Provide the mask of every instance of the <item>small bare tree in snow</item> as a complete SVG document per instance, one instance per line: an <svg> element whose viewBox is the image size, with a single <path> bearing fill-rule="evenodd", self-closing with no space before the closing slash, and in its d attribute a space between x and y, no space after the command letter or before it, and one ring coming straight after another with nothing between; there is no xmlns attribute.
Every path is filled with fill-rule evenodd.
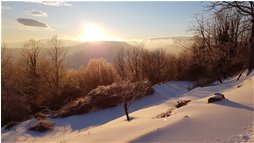
<svg viewBox="0 0 254 143"><path fill-rule="evenodd" d="M145 82L141 81L132 83L129 81L125 82L121 82L122 86L122 87L120 94L121 98L122 96L122 101L126 117L127 117L127 121L128 121L132 120L130 119L128 110L130 106L133 102L134 100L138 98L147 95L145 94L149 94L149 91L151 87L151 84L149 82Z"/></svg>

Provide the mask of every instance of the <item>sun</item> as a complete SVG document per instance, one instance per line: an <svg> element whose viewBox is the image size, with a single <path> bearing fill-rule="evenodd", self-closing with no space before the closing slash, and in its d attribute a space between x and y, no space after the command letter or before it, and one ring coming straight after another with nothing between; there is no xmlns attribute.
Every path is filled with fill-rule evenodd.
<svg viewBox="0 0 254 143"><path fill-rule="evenodd" d="M83 30L82 36L80 40L83 41L101 41L106 39L107 38L106 34L104 34L103 30L98 26L94 24L89 23L89 24L84 25L82 30Z"/></svg>
<svg viewBox="0 0 254 143"><path fill-rule="evenodd" d="M80 41L87 42L104 41L121 41L124 39L113 36L107 32L100 26L96 24L92 23L86 23L88 24L83 24L82 29L82 33L79 39Z"/></svg>

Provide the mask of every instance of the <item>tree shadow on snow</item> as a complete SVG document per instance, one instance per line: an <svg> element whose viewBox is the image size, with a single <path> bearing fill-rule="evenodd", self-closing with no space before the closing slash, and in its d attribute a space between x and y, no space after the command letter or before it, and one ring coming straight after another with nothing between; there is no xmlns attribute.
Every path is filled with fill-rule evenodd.
<svg viewBox="0 0 254 143"><path fill-rule="evenodd" d="M110 108L99 110L94 112L88 113L81 115L76 115L64 118L53 119L53 122L56 123L56 126L67 126L71 127L72 130L80 130L87 129L89 128L98 126L111 121L125 115L124 110L122 105L118 105L118 106ZM134 112L141 109L160 104L168 100L179 96L183 94L184 92L183 90L182 93L175 94L171 95L170 94L166 96L158 96L158 93L154 93L153 95L149 95L140 99L137 100L130 106L129 111L130 117L134 120L135 120L130 113Z"/></svg>
<svg viewBox="0 0 254 143"><path fill-rule="evenodd" d="M26 130L26 133L32 135L34 137L44 137L51 133L53 131L51 130L43 132L33 131L28 130L27 132Z"/></svg>
<svg viewBox="0 0 254 143"><path fill-rule="evenodd" d="M106 123L125 115L123 106L122 105L118 105L118 106L110 108L99 110L94 112L88 113L81 115L76 115L64 118L61 118L53 119L54 124L55 122L55 127L64 127L71 128L72 131L77 131L89 129ZM154 85L153 87L155 91L152 95L149 95L136 100L132 104L129 109L130 116L132 120L133 120L137 119L132 117L131 113L141 109L160 104L165 102L170 99L179 97L180 96L187 92L187 87L189 87L191 83L187 82L171 82L166 84L158 85ZM122 118L125 119L125 117Z"/></svg>
<svg viewBox="0 0 254 143"><path fill-rule="evenodd" d="M227 100L223 100L219 102L215 102L214 104L217 104L223 106L227 106L235 108L238 108L251 111L254 111L254 108L252 107L247 106L233 101Z"/></svg>
<svg viewBox="0 0 254 143"><path fill-rule="evenodd" d="M56 123L56 126L68 126L73 130L80 130L87 129L89 128L98 126L111 121L125 115L123 106L122 105L118 105L118 106L110 108L99 110L94 112L88 113L81 115L76 115L68 117L62 118L53 119L53 122ZM149 95L147 96L137 100L130 106L129 113L130 119L135 121L136 117L132 117L131 113L144 108L159 104L166 101L168 99L170 99L170 97L166 98L155 98L158 96L154 95ZM124 119L127 122L125 119L125 116Z"/></svg>

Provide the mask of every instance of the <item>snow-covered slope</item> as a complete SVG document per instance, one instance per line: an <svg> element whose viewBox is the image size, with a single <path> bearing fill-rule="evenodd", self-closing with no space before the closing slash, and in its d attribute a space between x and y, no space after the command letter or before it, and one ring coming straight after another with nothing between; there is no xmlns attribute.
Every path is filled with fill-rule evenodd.
<svg viewBox="0 0 254 143"><path fill-rule="evenodd" d="M207 104L207 98L195 100L186 106L179 109L175 115L168 118L168 124L159 129L153 131L146 134L136 139L135 138L135 142L162 142L164 141L181 142L187 141L192 142L231 142L235 141L236 142L241 141L241 135L247 130L245 129L252 131L252 135L253 137L254 117L254 102L253 88L254 79L248 79L245 84L243 82L241 87L232 89L224 92L223 93L228 100L224 100L213 104ZM243 140L248 138L245 134Z"/></svg>
<svg viewBox="0 0 254 143"><path fill-rule="evenodd" d="M233 142L245 141L254 142L253 128L254 124L254 79L253 74L248 77L245 77L238 81L233 78L221 84L201 88L201 87L196 88L188 92L188 87L192 86L187 82L171 82L154 86L155 91L154 95L148 96L137 101L132 105L130 111L133 112L129 115L134 119L129 122L126 121L122 107L120 106L87 114L60 119L52 119L56 126L52 131L45 133L38 133L26 130L35 121L31 120L24 122L8 131L2 131L2 142L32 141L39 142L39 141L56 142L144 142L181 142L185 141L202 142L226 142L235 141ZM166 118L153 118L157 115L168 110L178 99L191 99L192 101L184 107L174 110L174 114ZM216 92L222 92L228 100L221 101L207 105L207 99Z"/></svg>

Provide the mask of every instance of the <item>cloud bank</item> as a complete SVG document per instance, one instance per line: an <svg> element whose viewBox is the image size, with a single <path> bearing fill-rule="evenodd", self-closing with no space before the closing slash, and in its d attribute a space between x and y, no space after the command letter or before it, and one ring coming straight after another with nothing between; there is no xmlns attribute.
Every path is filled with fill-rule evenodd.
<svg viewBox="0 0 254 143"><path fill-rule="evenodd" d="M27 1L33 3L37 3L45 5L58 7L62 6L66 6L70 7L73 5L71 4L66 2L60 1Z"/></svg>
<svg viewBox="0 0 254 143"><path fill-rule="evenodd" d="M33 19L21 18L17 18L17 20L16 18L17 22L21 24L26 26L30 26L44 28L48 28L48 25L47 25L43 23Z"/></svg>
<svg viewBox="0 0 254 143"><path fill-rule="evenodd" d="M1 8L3 10L10 10L11 8L12 7L2 5Z"/></svg>
<svg viewBox="0 0 254 143"><path fill-rule="evenodd" d="M41 17L46 17L49 15L45 12L41 11L28 11L24 13L30 15L32 16Z"/></svg>

